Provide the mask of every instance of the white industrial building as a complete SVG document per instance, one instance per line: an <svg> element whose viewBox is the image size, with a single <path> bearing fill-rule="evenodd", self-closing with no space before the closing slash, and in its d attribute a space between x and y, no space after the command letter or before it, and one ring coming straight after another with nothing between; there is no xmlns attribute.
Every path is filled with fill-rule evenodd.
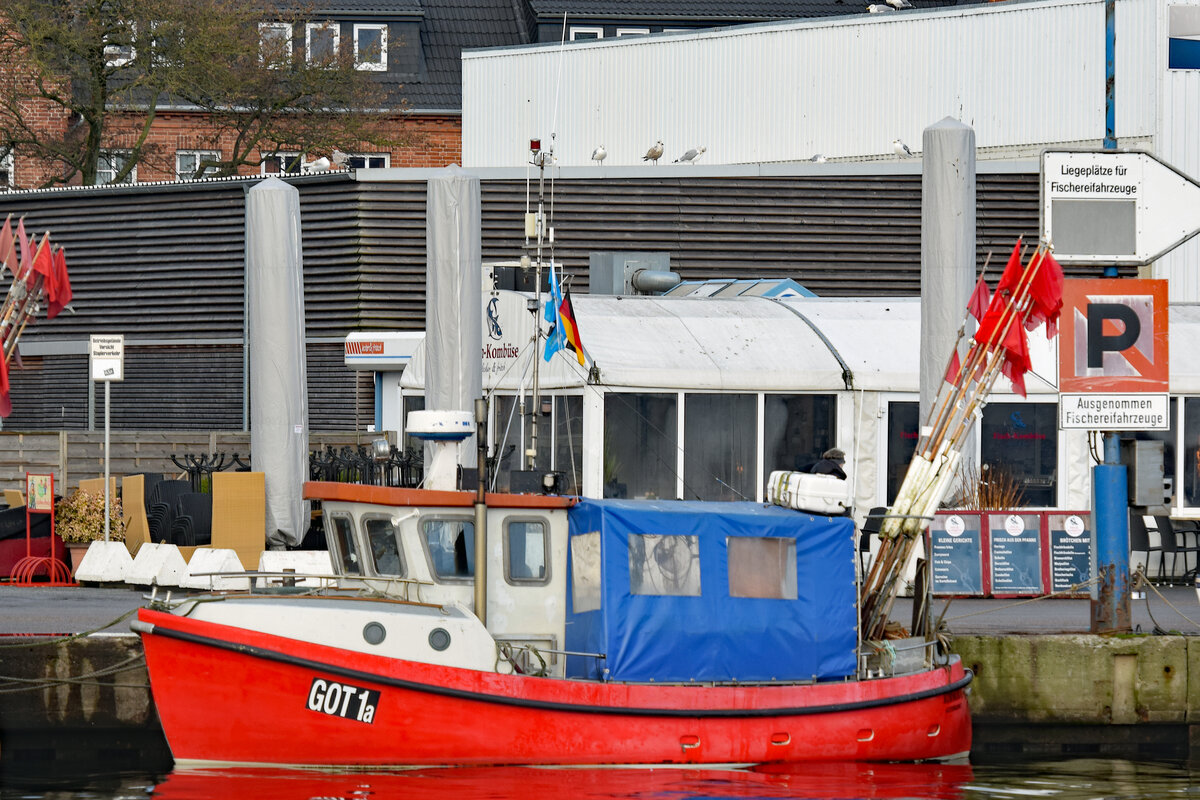
<svg viewBox="0 0 1200 800"><path fill-rule="evenodd" d="M894 140L906 142L919 159L923 129L948 116L974 128L979 159L1029 159L1029 171L1037 172L1037 158L1046 147L1099 148L1106 137L1106 16L1104 0L1051 0L1047 2L1015 2L745 26L710 31L465 52L463 56L463 166L525 166L531 137L551 145L559 167L593 166L592 150L602 143L609 155L596 169L596 177L619 176L628 168L671 170L771 162L895 160ZM1194 130L1200 103L1200 71L1170 62L1170 43L1200 34L1200 6L1163 0L1121 0L1115 4L1115 136L1118 147L1144 149L1189 175L1200 176L1200 143ZM1173 300L1200 300L1200 244L1193 240L1158 261L1146 276L1170 278ZM702 145L707 149L696 165L670 163L685 151ZM642 161L647 149L661 139L665 153L656 168Z"/></svg>

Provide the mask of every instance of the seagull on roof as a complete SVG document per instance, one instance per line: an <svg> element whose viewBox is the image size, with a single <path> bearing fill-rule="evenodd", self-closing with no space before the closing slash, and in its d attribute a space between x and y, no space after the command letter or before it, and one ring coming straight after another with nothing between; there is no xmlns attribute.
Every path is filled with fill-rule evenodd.
<svg viewBox="0 0 1200 800"><path fill-rule="evenodd" d="M898 10L906 9L913 7L909 0L884 0L888 5Z"/></svg>
<svg viewBox="0 0 1200 800"><path fill-rule="evenodd" d="M688 149L680 158L676 159L674 163L679 163L683 162L688 163L692 163L707 151L705 146L698 146L700 147Z"/></svg>
<svg viewBox="0 0 1200 800"><path fill-rule="evenodd" d="M602 162L607 156L607 152L604 146L600 144L593 152L590 158L598 164Z"/></svg>
<svg viewBox="0 0 1200 800"><path fill-rule="evenodd" d="M891 12L896 10L889 5L879 4L871 4L867 6L867 11L873 14L878 13Z"/></svg>
<svg viewBox="0 0 1200 800"><path fill-rule="evenodd" d="M653 161L656 165L659 158L663 155L664 149L664 143L659 139L647 152L643 159L645 161Z"/></svg>
<svg viewBox="0 0 1200 800"><path fill-rule="evenodd" d="M825 163L827 160L823 154L817 153L812 156L809 160L810 162L819 163Z"/></svg>
<svg viewBox="0 0 1200 800"><path fill-rule="evenodd" d="M897 156L902 157L910 157L915 156L913 152L901 139L897 138L892 142L893 149Z"/></svg>

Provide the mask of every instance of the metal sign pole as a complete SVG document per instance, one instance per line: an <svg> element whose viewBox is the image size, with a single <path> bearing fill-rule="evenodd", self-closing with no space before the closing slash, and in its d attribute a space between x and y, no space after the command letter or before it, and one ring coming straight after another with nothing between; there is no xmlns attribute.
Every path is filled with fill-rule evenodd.
<svg viewBox="0 0 1200 800"><path fill-rule="evenodd" d="M110 489L110 397L111 381L104 381L104 496L105 500L104 523L104 541L108 542L110 538L110 510L111 506Z"/></svg>

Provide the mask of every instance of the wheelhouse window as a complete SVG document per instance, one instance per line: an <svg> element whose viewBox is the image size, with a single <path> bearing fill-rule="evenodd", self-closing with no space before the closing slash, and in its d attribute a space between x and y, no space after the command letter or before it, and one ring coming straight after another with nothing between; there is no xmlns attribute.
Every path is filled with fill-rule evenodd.
<svg viewBox="0 0 1200 800"><path fill-rule="evenodd" d="M778 537L750 537L741 536L726 538L727 548L730 597L780 599L797 599L796 543L794 539Z"/></svg>
<svg viewBox="0 0 1200 800"><path fill-rule="evenodd" d="M290 66L292 58L292 29L290 24L279 22L267 22L259 24L259 56L260 62L273 69L280 69Z"/></svg>
<svg viewBox="0 0 1200 800"><path fill-rule="evenodd" d="M886 500L889 507L895 499L916 449L919 437L919 403L911 401L888 402L887 425L886 485Z"/></svg>
<svg viewBox="0 0 1200 800"><path fill-rule="evenodd" d="M117 175L125 168L130 154L126 151L102 151L97 165L96 181L98 185L115 183ZM128 172L128 174L118 182L126 185L136 183L136 166Z"/></svg>
<svg viewBox="0 0 1200 800"><path fill-rule="evenodd" d="M802 395L765 394L764 399L764 470L767 474L775 470L801 470L819 460L822 453L836 444L836 397L832 395Z"/></svg>
<svg viewBox="0 0 1200 800"><path fill-rule="evenodd" d="M475 556L474 549L474 529L472 521L465 519L430 518L422 521L423 536L432 569L437 579L447 581L466 580L473 577Z"/></svg>
<svg viewBox="0 0 1200 800"><path fill-rule="evenodd" d="M690 393L685 395L684 472L685 498L705 500L753 500L755 496L757 436L757 402L754 394L710 394Z"/></svg>
<svg viewBox="0 0 1200 800"><path fill-rule="evenodd" d="M554 401L554 470L563 473L565 483L562 493L569 494L582 494L583 397L576 395L556 397Z"/></svg>
<svg viewBox="0 0 1200 800"><path fill-rule="evenodd" d="M320 67L332 65L337 59L340 37L340 31L337 23L330 21L306 24L306 42L307 64Z"/></svg>
<svg viewBox="0 0 1200 800"><path fill-rule="evenodd" d="M545 584L548 580L548 544L547 527L544 520L507 520L504 527L504 554L506 569L506 580L513 584Z"/></svg>
<svg viewBox="0 0 1200 800"><path fill-rule="evenodd" d="M196 150L181 150L176 152L176 180L191 180L210 176L219 172L215 162L220 161L221 155L218 151Z"/></svg>
<svg viewBox="0 0 1200 800"><path fill-rule="evenodd" d="M355 64L357 69L367 71L387 71L387 26L383 24L355 24L353 27Z"/></svg>
<svg viewBox="0 0 1200 800"><path fill-rule="evenodd" d="M371 552L373 568L376 574L399 577L406 577L406 572L396 528L389 517L366 516L362 521Z"/></svg>
<svg viewBox="0 0 1200 800"><path fill-rule="evenodd" d="M336 513L327 516L327 532L331 539L332 553L336 561L335 565L343 575L362 575L362 566L354 536L354 526L351 517L346 514Z"/></svg>
<svg viewBox="0 0 1200 800"><path fill-rule="evenodd" d="M570 548L572 584L572 609L575 614L601 609L601 586L601 545L599 532L590 532L570 537Z"/></svg>
<svg viewBox="0 0 1200 800"><path fill-rule="evenodd" d="M678 468L677 396L673 394L631 394L610 392L605 395L604 489L604 498L673 498L677 496L676 479Z"/></svg>
<svg viewBox="0 0 1200 800"><path fill-rule="evenodd" d="M1022 495L1021 506L1053 507L1057 498L1057 436L1058 430L1057 403L1013 403L997 402L984 407L981 421L980 472L994 475L1001 471L1005 478L1014 480Z"/></svg>
<svg viewBox="0 0 1200 800"><path fill-rule="evenodd" d="M635 595L699 596L701 592L699 550L699 540L698 536L675 535L631 534L629 540L630 592Z"/></svg>

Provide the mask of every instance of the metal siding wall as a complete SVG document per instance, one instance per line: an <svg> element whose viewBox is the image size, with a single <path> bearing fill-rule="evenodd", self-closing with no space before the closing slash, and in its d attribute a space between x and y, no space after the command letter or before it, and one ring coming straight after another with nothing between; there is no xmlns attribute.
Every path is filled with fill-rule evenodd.
<svg viewBox="0 0 1200 800"><path fill-rule="evenodd" d="M891 141L898 136L917 148L924 127L950 116L974 127L980 148L1019 147L1031 151L1046 143L1098 140L1104 136L1104 6L1102 0L1060 0L1051 2L838 18L834 20L745 27L707 33L591 42L560 49L491 50L464 54L463 163L468 166L521 166L527 161L527 139L557 132L556 151L560 166L588 165L593 147L603 142L609 153L607 165L639 164L647 148L659 137L665 142L668 163L689 147L705 144L704 164L800 161L820 152L829 158L892 156ZM1154 125L1152 69L1143 62L1153 48L1154 0L1131 0L1117 4L1129 34L1122 37L1119 86L1129 101L1118 109L1128 135L1145 135Z"/></svg>
<svg viewBox="0 0 1200 800"><path fill-rule="evenodd" d="M1200 179L1200 139L1197 135L1197 123L1200 119L1200 70L1167 70L1164 77L1163 108L1163 128L1156 155L1189 176ZM1152 277L1169 279L1170 301L1200 302L1200 240L1193 238L1165 256L1154 264L1151 271Z"/></svg>
<svg viewBox="0 0 1200 800"><path fill-rule="evenodd" d="M1160 132L1161 79L1167 63L1166 56L1166 0L1120 0L1116 5L1116 68L1117 135L1119 140L1134 137L1153 137Z"/></svg>

